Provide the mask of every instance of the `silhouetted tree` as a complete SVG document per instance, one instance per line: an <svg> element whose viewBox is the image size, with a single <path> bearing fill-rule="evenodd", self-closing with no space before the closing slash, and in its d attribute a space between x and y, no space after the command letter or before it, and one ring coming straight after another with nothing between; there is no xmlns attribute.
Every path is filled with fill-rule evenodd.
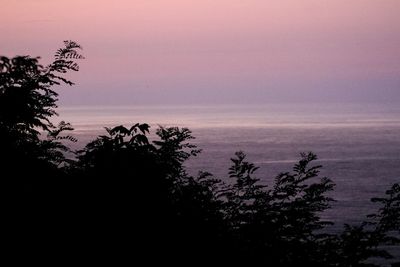
<svg viewBox="0 0 400 267"><path fill-rule="evenodd" d="M65 47L58 50L55 54L55 59L52 63L45 67L39 64L39 58L34 58L27 56L19 56L12 58L0 57L0 145L2 149L0 161L3 167L3 173L10 177L23 179L25 183L30 180L32 176L38 180L49 172L58 172L58 167L66 162L64 153L69 149L60 141L64 139L75 141L71 136L62 136L61 133L72 129L71 125L63 121L56 126L50 121L51 117L57 115L55 110L58 95L51 87L63 83L72 85L72 82L63 77L63 74L69 71L77 71L79 67L75 60L83 58L77 50L81 48L78 44L72 41L64 41ZM32 183L28 182L31 188ZM42 171L43 167L47 171ZM47 136L42 137L43 133Z"/></svg>
<svg viewBox="0 0 400 267"><path fill-rule="evenodd" d="M197 155L200 151L187 141L193 138L187 128L159 128L156 133L158 139L151 142L146 135L149 131L149 124L136 124L129 128L118 126L107 130L107 135L103 135L86 145L84 149L78 152L78 160L71 168L75 182L71 186L79 185L81 192L75 200L82 220L86 226L75 228L74 232L91 233L92 239L97 240L97 231L102 231L101 239L94 244L98 249L121 249L119 242L121 235L132 237L141 247L135 249L144 253L150 251L156 254L160 253L170 262L183 262L183 255L196 257L197 261L210 260L210 254L215 253L221 247L224 220L220 208L220 202L214 193L215 186L220 181L210 178L204 173L197 178L189 177L182 164L191 156ZM107 244L113 244L112 248ZM204 257L198 257L204 253Z"/></svg>
<svg viewBox="0 0 400 267"><path fill-rule="evenodd" d="M373 198L371 201L381 203L381 207L377 213L368 215L369 219L362 222L358 225L352 225L346 224L343 232L337 241L336 247L335 251L339 254L334 257L338 260L338 266L379 266L370 261L371 258L382 258L388 260L394 260L392 255L387 251L387 247L397 248L400 253L400 184L395 184L386 192L387 198ZM400 259L397 259L398 265Z"/></svg>
<svg viewBox="0 0 400 267"><path fill-rule="evenodd" d="M274 266L292 266L297 265L301 262L310 265L324 262L324 252L323 241L329 236L316 232L322 229L331 222L320 221L319 214L329 207L330 198L325 196L326 192L332 190L334 184L327 178L318 178L319 168L322 166L308 166L317 157L311 153L302 155L302 159L294 168L294 173L282 173L276 177L274 185L271 189L265 185L259 185L259 179L253 177L253 173L257 170L253 163L246 162L244 153L240 152L232 159L233 165L230 169L230 177L236 180L234 184L226 189L222 197L225 198L224 211L227 220L236 239L238 254L242 256L242 263L246 262L270 264Z"/></svg>
<svg viewBox="0 0 400 267"><path fill-rule="evenodd" d="M5 209L10 212L5 214L7 225L6 230L11 237L8 244L9 248L15 246L15 253L29 257L41 254L52 247L46 244L54 243L54 232L60 229L59 221L62 216L60 201L63 197L61 193L62 189L62 181L67 177L62 167L68 163L65 157L65 153L69 149L63 144L63 140L74 140L73 136L63 135L64 131L72 130L71 124L64 122L54 126L50 118L57 115L55 110L58 94L53 90L53 86L63 83L71 85L73 84L62 75L69 71L78 71L78 66L75 60L83 58L78 52L79 45L71 41L64 41L65 47L61 48L56 52L54 62L44 67L39 63L39 59L28 56L19 56L12 58L0 57L0 156L1 178L5 189L8 193Z"/></svg>

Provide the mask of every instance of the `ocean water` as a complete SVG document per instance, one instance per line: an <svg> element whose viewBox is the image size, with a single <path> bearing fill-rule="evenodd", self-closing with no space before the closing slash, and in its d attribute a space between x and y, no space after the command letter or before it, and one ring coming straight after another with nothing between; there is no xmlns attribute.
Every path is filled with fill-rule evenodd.
<svg viewBox="0 0 400 267"><path fill-rule="evenodd" d="M370 202L370 198L382 196L393 183L400 182L400 107L395 105L358 104L266 104L255 106L176 106L86 107L63 107L59 109L60 119L71 122L75 129L74 134L80 141L73 146L79 148L99 134L105 134L104 127L123 125L130 126L137 122L150 123L153 134L158 126L171 126L188 127L196 138L193 142L203 150L199 156L190 160L186 163L189 173L194 175L199 171L208 171L220 178L228 180L228 169L230 165L230 159L236 151L245 151L249 160L261 168L255 174L263 183L271 184L278 173L289 171L300 157L299 153L311 151L318 155L317 163L323 165L321 175L331 178L336 184L335 191L330 194L338 201L323 216L338 223L357 223L376 210L376 206Z"/></svg>

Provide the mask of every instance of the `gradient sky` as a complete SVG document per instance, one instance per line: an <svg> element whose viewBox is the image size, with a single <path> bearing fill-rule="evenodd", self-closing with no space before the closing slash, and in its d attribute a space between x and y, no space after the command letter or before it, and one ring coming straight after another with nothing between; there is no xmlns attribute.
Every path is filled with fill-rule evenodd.
<svg viewBox="0 0 400 267"><path fill-rule="evenodd" d="M48 63L54 51L67 39L75 40L83 46L86 59L82 62L80 72L70 76L78 84L71 88L60 88L62 105L144 104L267 103L320 101L325 102L400 102L400 0L165 0L0 0L0 54L8 56L23 55L41 56Z"/></svg>

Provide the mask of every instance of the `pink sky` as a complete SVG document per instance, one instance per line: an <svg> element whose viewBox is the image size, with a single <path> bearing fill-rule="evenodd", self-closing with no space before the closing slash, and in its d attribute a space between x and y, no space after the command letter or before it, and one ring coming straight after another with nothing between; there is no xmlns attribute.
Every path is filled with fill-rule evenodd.
<svg viewBox="0 0 400 267"><path fill-rule="evenodd" d="M47 61L64 39L72 39L82 44L86 58L79 73L72 76L77 85L71 89L62 91L62 101L67 105L151 103L261 103L271 101L304 101L310 100L333 101L400 101L400 0L278 0L274 1L260 0L92 0L0 0L1 13L0 22L0 54L8 56L19 54L41 55Z"/></svg>

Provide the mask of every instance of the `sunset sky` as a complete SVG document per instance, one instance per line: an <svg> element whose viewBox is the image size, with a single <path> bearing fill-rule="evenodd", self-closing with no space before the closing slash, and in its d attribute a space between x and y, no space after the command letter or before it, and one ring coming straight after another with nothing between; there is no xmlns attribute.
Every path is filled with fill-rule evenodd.
<svg viewBox="0 0 400 267"><path fill-rule="evenodd" d="M81 71L70 76L77 85L71 88L61 88L61 104L66 105L193 104L221 103L228 104L244 104L278 102L400 102L400 0L191 0L0 0L0 55L12 56L23 55L41 56L48 63L55 50L67 39L75 40L83 46L86 58L81 64Z"/></svg>

